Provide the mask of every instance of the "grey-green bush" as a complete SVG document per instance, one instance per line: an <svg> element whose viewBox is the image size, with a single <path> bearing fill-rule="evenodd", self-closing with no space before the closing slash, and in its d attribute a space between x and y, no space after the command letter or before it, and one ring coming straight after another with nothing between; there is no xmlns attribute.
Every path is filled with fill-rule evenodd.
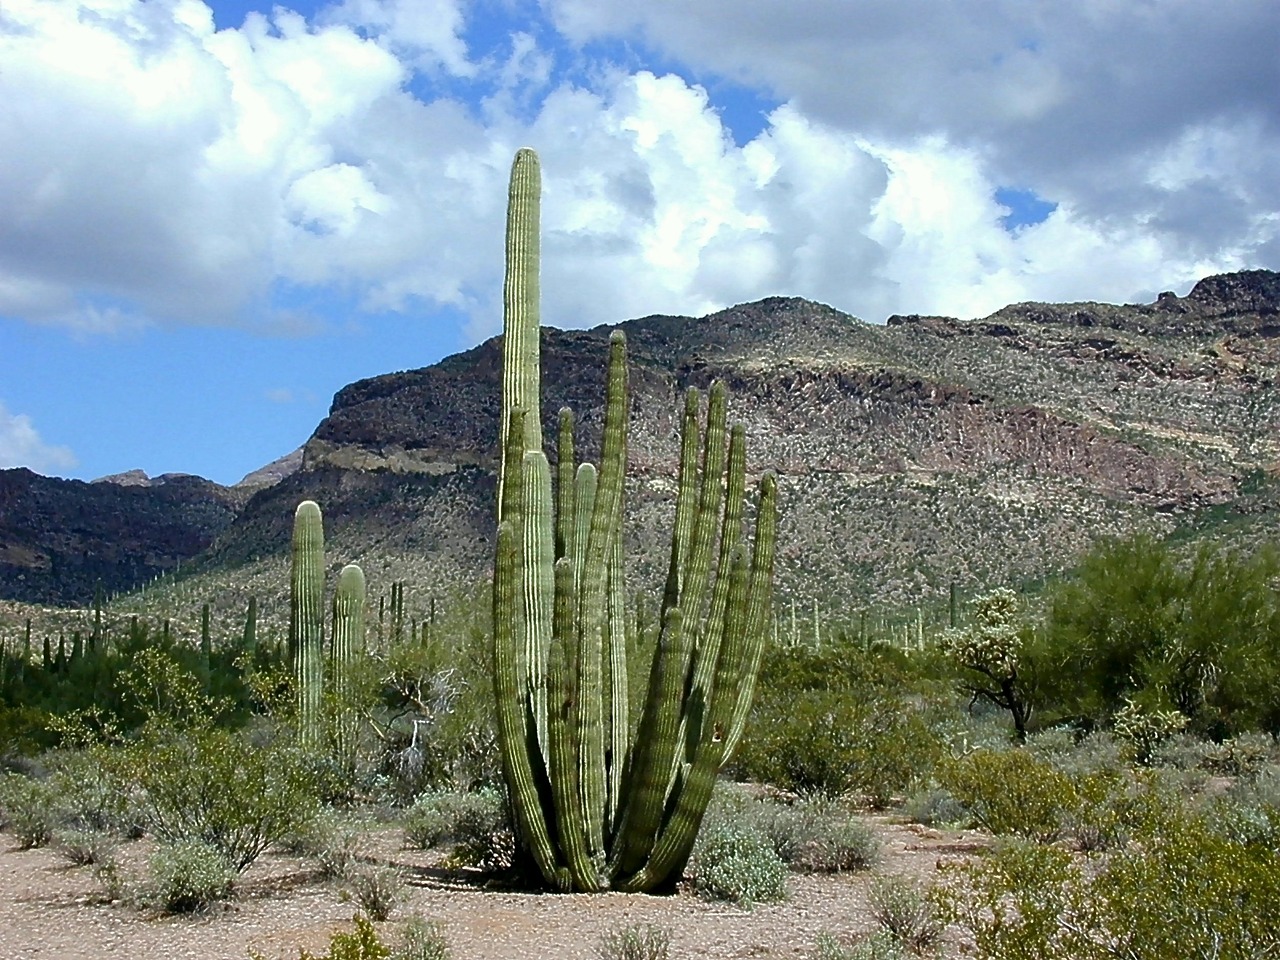
<svg viewBox="0 0 1280 960"><path fill-rule="evenodd" d="M781 900L787 896L786 878L787 867L764 835L755 829L747 828L730 821L703 824L689 864L694 887L702 894L713 899L729 900L748 908L756 903Z"/></svg>
<svg viewBox="0 0 1280 960"><path fill-rule="evenodd" d="M623 926L609 931L602 938L596 949L596 957L600 960L668 960L670 953L671 933L669 929L658 925L637 923Z"/></svg>
<svg viewBox="0 0 1280 960"><path fill-rule="evenodd" d="M936 906L918 884L899 876L886 875L875 878L871 886L869 896L872 914L879 926L904 948L919 953L929 950L939 943L945 929L945 923Z"/></svg>
<svg viewBox="0 0 1280 960"><path fill-rule="evenodd" d="M157 846L150 859L150 880L145 893L145 900L169 912L189 912L201 909L231 896L235 873L222 854L210 845L194 840L184 840L173 843L163 843Z"/></svg>

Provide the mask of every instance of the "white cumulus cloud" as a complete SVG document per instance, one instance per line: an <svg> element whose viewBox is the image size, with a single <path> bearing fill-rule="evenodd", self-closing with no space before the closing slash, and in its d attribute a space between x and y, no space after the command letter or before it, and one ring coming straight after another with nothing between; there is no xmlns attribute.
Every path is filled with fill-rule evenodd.
<svg viewBox="0 0 1280 960"><path fill-rule="evenodd" d="M5 0L0 34L0 316L98 331L149 324L234 323L307 331L312 321L276 297L279 289L335 290L371 311L447 306L470 319L472 334L492 333L498 325L505 180L514 149L533 145L544 159L544 318L559 325L586 325L656 312L694 313L773 294L807 295L875 321L897 311L980 315L1015 299L1136 298L1222 269L1273 265L1280 252L1280 118L1280 67L1266 38L1280 30L1280 6L1255 0L1213 7L1181 0L1154 7L1089 0L1077 4L888 2L745 0L736 4L548 0L549 24L532 7L502 6L517 27L497 53L467 49L467 15L481 15L460 0L343 0L308 20L282 6L220 31L200 0ZM732 137L713 95L716 77L753 85L779 104L747 142ZM566 51L561 40L640 39L687 68L680 74L605 61L593 45ZM995 193L1003 187L1031 190L1059 206L1044 222L1009 232Z"/></svg>
<svg viewBox="0 0 1280 960"><path fill-rule="evenodd" d="M43 441L29 416L10 413L0 400L0 468L26 467L40 473L49 473L72 468L77 465L77 458L68 447L47 444Z"/></svg>

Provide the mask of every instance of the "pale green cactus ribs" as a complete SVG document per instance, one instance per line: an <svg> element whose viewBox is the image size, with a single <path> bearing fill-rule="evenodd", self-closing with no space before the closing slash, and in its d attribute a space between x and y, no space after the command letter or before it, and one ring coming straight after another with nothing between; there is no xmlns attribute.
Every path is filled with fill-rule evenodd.
<svg viewBox="0 0 1280 960"><path fill-rule="evenodd" d="M749 550L743 539L746 447L743 427L726 428L727 390L718 382L709 391L705 429L699 424L701 397L694 389L686 395L675 524L656 649L637 733L632 740L627 697L627 622L621 544L628 410L626 340L619 331L610 340L601 467L574 463L573 417L560 412L555 492L542 444L539 395L538 220L540 177L536 153L521 149L513 161L508 207L497 547L493 600L493 676L503 768L522 859L546 885L563 890L663 890L672 887L686 864L720 769L741 737L758 673L770 600L776 535L776 481L771 473L760 480L754 547Z"/></svg>
<svg viewBox="0 0 1280 960"><path fill-rule="evenodd" d="M290 649L294 669L295 701L300 743L307 749L318 750L323 742L322 696L324 675L323 652L324 615L323 603L325 568L323 526L320 508L314 501L305 500L296 508L292 539Z"/></svg>

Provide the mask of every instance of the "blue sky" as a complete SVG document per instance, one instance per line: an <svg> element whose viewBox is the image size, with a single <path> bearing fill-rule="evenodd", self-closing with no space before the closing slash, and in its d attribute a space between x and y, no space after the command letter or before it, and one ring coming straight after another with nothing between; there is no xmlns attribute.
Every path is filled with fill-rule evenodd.
<svg viewBox="0 0 1280 960"><path fill-rule="evenodd" d="M896 311L978 316L1020 299L1140 301L1221 270L1280 266L1280 72L1274 52L1280 9L1272 0L1044 3L1006 0L941 5L933 0L741 0L734 4L606 0L352 0L331 4L202 3L198 0L6 0L0 18L0 465L86 479L131 469L197 473L226 484L300 445L327 411L333 393L354 379L428 364L498 332L504 180L515 148L536 147L544 165L544 321L584 327L656 312L697 315L778 293L816 298L876 323Z"/></svg>

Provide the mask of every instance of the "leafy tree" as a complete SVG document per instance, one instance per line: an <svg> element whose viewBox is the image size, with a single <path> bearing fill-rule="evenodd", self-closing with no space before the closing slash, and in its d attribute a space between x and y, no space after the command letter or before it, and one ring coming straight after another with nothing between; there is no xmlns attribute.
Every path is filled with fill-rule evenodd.
<svg viewBox="0 0 1280 960"><path fill-rule="evenodd" d="M1109 722L1131 702L1148 711L1174 709L1186 717L1193 732L1220 738L1251 727L1280 730L1280 608L1275 587L1280 574L1280 557L1268 549L1248 556L1218 544L1204 544L1190 557L1180 558L1168 544L1144 535L1104 544L1085 558L1075 579L1062 585L1052 598L1046 637L1053 652L1051 685L1062 708L1095 722Z"/></svg>
<svg viewBox="0 0 1280 960"><path fill-rule="evenodd" d="M971 625L963 629L949 629L941 636L940 645L943 653L961 673L961 687L972 697L971 706L982 700L1009 711L1019 740L1025 741L1028 724L1033 711L1033 656L1034 634L1030 626L1024 621L1016 593L1006 588L999 588L975 599Z"/></svg>

